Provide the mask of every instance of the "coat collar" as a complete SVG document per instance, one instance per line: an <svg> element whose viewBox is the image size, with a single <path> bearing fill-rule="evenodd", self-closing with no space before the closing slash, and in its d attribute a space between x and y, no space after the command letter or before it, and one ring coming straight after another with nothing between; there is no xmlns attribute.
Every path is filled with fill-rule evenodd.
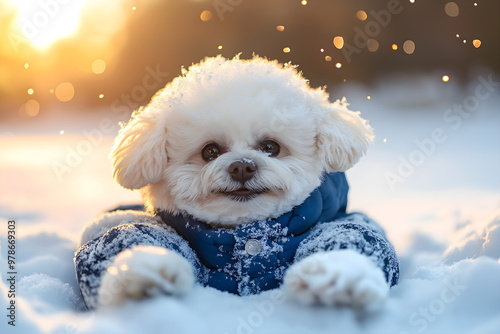
<svg viewBox="0 0 500 334"><path fill-rule="evenodd" d="M348 187L344 173L338 173L324 174L322 184L312 192L308 198L300 205L295 207L290 211L276 218L243 224L233 228L214 227L191 216L182 214L173 215L165 211L160 211L156 214L161 217L164 223L175 229L195 250L199 255L204 254L202 250L209 246L220 248L232 247L238 237L261 237L265 235L271 237L302 235L318 222L332 220L339 214L344 213L346 208Z"/></svg>

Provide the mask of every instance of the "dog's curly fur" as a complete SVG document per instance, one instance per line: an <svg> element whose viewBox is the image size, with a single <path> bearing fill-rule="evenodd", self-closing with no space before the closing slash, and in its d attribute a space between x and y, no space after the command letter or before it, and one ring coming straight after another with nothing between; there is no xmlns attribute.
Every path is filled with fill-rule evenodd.
<svg viewBox="0 0 500 334"><path fill-rule="evenodd" d="M352 166L364 154L373 136L370 126L357 113L348 110L345 101L330 102L324 88L312 89L295 67L289 64L284 65L255 56L252 60L243 60L237 56L230 60L217 56L192 66L155 95L149 105L137 111L119 133L112 152L116 180L123 186L130 189L141 189L148 209L187 213L203 221L227 226L279 216L305 200L312 190L319 186L323 172L344 171ZM228 170L230 163L248 158L258 167L257 173L244 186L250 189L267 191L248 200L238 201L223 192L237 190L241 185L230 177ZM206 144L216 142L225 153L208 163L202 159L201 150ZM269 138L281 145L280 153L276 158L258 149L259 143Z"/></svg>
<svg viewBox="0 0 500 334"><path fill-rule="evenodd" d="M196 251L171 227L160 223L164 214L191 216L202 222L238 230L239 224L255 222L281 216L303 203L314 189L320 187L324 173L348 170L364 154L373 136L371 128L357 113L348 110L345 100L330 103L324 88L312 89L295 67L258 57L248 60L228 59L218 56L192 66L155 95L149 105L133 114L131 119L118 133L112 152L116 180L128 189L141 189L149 212L120 211L105 214L89 224L82 235L82 246L75 257L82 291L89 306L120 304L131 298L143 298L163 294L180 295L190 290L202 267L198 260ZM318 302L327 305L348 305L354 307L370 307L382 304L390 290L383 273L397 282L398 266L392 246L385 240L377 224L361 214L341 222L320 222L313 228L330 232L311 234L299 246L306 250L296 252L307 254L281 266L291 265L284 274L283 288L287 296L306 304ZM243 261L253 261L252 252L245 251L249 254L234 257L235 264L221 263L216 273L226 275L226 266L241 266ZM265 243L261 251L268 255L283 251ZM245 282L250 276L239 272L230 278ZM269 275L274 282L277 268L271 265ZM114 283L122 282L122 289L114 292ZM367 255L363 246L368 244L371 253ZM268 230L262 228L263 238L267 238ZM340 244L348 246L349 250L338 249ZM267 264L254 262L266 269ZM279 242L290 242L287 237ZM234 246L233 252L242 252Z"/></svg>

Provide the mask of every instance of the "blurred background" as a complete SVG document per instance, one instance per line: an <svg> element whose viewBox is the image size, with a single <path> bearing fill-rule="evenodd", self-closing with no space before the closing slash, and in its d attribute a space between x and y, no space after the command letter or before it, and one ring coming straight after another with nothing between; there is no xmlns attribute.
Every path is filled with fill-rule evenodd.
<svg viewBox="0 0 500 334"><path fill-rule="evenodd" d="M500 208L500 101L498 73L500 69L500 1L474 0L272 0L0 0L0 217L19 219L20 233L33 233L38 229L66 232L74 239L82 225L102 210L117 204L141 201L139 193L122 189L113 181L111 164L107 156L120 121L126 121L133 110L148 103L151 96L188 66L206 57L221 54L229 58L241 52L243 58L250 58L254 54L296 64L314 88L326 85L332 100L346 96L352 110L360 110L375 129L377 138L368 155L347 174L351 184L351 208L366 211L386 226L398 250L410 249L416 233L431 233L443 243L452 231L474 217L474 221L488 221L476 215L488 216ZM443 133L438 141L432 136L436 129Z"/></svg>
<svg viewBox="0 0 500 334"><path fill-rule="evenodd" d="M375 129L376 138L367 155L346 173L350 186L348 211L363 211L383 225L401 260L402 286L393 292L387 315L358 323L359 317L314 308L311 313L284 308L286 317L264 315L268 332L280 332L285 321L300 330L311 324L310 332L338 319L347 332L383 329L378 332L417 333L429 328L428 333L463 332L498 333L498 261L500 250L500 0L57 0L0 0L0 268L6 259L7 220L16 220L17 256L19 276L19 321L15 333L102 333L116 327L121 332L139 332L169 323L175 328L195 328L199 332L223 323L226 332L243 331L238 323L261 309L253 298L244 304L207 290L186 299L188 304L150 304L155 309L141 308L141 316L120 309L77 319L75 311L78 291L72 259L82 226L101 212L121 204L141 203L140 193L122 188L114 181L109 153L120 122L128 120L132 111L148 103L152 95L192 64L214 55L250 57L254 54L297 65L313 87L326 86L332 101L346 96L350 110L359 110ZM463 281L467 289L443 304L443 286ZM414 315L428 309L434 313L424 328ZM484 255L494 260L465 261L451 267L441 265ZM0 305L7 298L7 287L0 281ZM207 317L206 305L217 305L218 312ZM163 305L173 312L157 312Z"/></svg>
<svg viewBox="0 0 500 334"><path fill-rule="evenodd" d="M394 0L308 0L110 0L106 1L88 0L0 0L0 119L27 119L46 115L63 108L65 117L82 110L89 111L110 108L129 110L146 103L155 91L180 73L181 66L187 66L208 56L221 54L229 58L241 52L243 57L251 57L252 53L281 61L297 64L314 86L327 85L333 87L349 80L372 84L381 77L394 73L433 73L438 81L449 72L454 74L453 81L463 83L479 68L485 67L496 72L500 69L500 50L498 35L500 28L500 1ZM143 81L150 71L161 72L163 76L154 77L147 88Z"/></svg>

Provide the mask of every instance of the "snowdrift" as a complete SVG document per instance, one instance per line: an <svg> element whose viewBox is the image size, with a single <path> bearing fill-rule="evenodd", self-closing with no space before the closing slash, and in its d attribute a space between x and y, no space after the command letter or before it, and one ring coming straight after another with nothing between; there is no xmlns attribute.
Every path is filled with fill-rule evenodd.
<svg viewBox="0 0 500 334"><path fill-rule="evenodd" d="M439 333L447 332L464 333L493 333L500 328L500 240L496 232L500 227L500 216L487 223L482 233L469 233L470 225L457 232L464 236L441 254L425 246L434 242L429 235L425 241L421 235L418 244L421 248L412 250L413 256L402 257L402 266L417 266L418 270L404 276L399 285L391 290L390 299L380 311L370 314L345 308L311 307L302 306L287 300L280 289L249 297L239 297L209 288L197 287L184 298L161 297L153 300L131 301L120 307L106 309L95 312L85 311L80 297L72 264L74 244L71 240L53 233L40 233L19 239L19 280L17 284L16 327L12 328L4 320L0 326L2 333L149 333L157 332L174 333L327 333L338 332L361 333ZM7 305L7 294L9 287L3 274L1 293L3 305ZM424 267L431 258L442 263Z"/></svg>
<svg viewBox="0 0 500 334"><path fill-rule="evenodd" d="M273 333L393 333L402 334L431 333L467 333L484 334L497 333L500 328L500 159L499 149L500 137L499 91L479 103L466 119L447 123L445 115L458 117L453 110L454 103L461 103L474 92L481 81L477 79L464 89L448 84L437 84L433 77L414 77L382 82L372 88L350 85L331 94L333 99L347 96L353 110L361 110L374 128L377 138L368 155L347 174L351 186L349 211L364 211L384 226L401 259L401 282L390 291L390 298L378 313L365 313L345 308L305 307L286 300L280 289L249 297L239 297L207 288L197 287L183 298L160 297L91 312L85 311L76 282L73 258L79 231L85 222L103 210L121 203L140 202L139 195L120 188L112 179L111 167L107 157L114 134L97 132L100 116L66 120L59 112L35 125L1 124L0 129L0 149L2 153L0 205L0 275L1 333L31 334L44 333L176 333ZM16 228L15 327L8 325L11 282L8 267L7 220L16 220ZM402 163L421 158L398 182L388 182L387 173L398 175ZM446 140L432 142L434 129L441 129ZM61 163L72 162L65 171L54 170L54 162ZM77 159L72 154L85 145L89 149Z"/></svg>

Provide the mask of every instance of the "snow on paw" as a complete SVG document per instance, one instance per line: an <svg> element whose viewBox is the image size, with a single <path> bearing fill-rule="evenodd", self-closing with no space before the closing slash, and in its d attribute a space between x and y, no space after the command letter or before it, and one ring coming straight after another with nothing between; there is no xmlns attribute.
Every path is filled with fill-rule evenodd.
<svg viewBox="0 0 500 334"><path fill-rule="evenodd" d="M284 291L290 298L304 304L319 304L331 306L337 305L374 310L382 306L387 297L389 290L389 286L385 279L382 271L367 257L351 250L340 250L313 254L293 265L287 270L284 279Z"/></svg>
<svg viewBox="0 0 500 334"><path fill-rule="evenodd" d="M133 248L125 250L119 253L103 275L99 292L100 305L117 305L121 304L128 299L140 299L155 296L159 294L180 295L187 293L192 287L194 283L194 276L192 267L184 258L175 252L166 249L162 247L152 246L134 246Z"/></svg>

